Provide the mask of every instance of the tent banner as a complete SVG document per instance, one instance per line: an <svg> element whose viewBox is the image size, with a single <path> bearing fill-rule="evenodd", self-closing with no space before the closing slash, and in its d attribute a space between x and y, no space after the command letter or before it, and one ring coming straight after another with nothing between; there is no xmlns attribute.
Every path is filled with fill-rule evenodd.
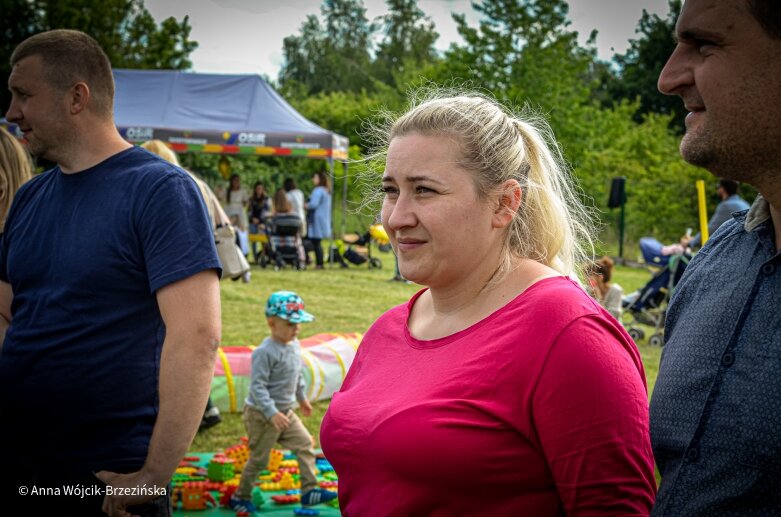
<svg viewBox="0 0 781 517"><path fill-rule="evenodd" d="M242 155L281 156L347 160L349 143L347 138L333 134L305 134L292 136L288 134L278 133L244 132L188 131L147 127L118 127L119 134L130 143L139 144L152 139L158 139L168 143L171 149L178 153L204 153ZM0 125L21 140L24 136L17 125L2 121Z"/></svg>
<svg viewBox="0 0 781 517"><path fill-rule="evenodd" d="M344 158L333 156L331 147L336 140L332 134L307 134L293 135L285 133L212 131L204 130L182 130L147 127L118 127L120 134L129 142L139 144L152 139L158 139L168 143L173 150L179 153L195 152L204 153L297 157L346 159L347 149L342 152L334 148L334 154L344 155Z"/></svg>

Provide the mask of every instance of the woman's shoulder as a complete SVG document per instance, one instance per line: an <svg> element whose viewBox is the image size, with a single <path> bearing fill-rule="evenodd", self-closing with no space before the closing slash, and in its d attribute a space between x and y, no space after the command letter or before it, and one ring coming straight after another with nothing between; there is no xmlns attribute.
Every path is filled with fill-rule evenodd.
<svg viewBox="0 0 781 517"><path fill-rule="evenodd" d="M528 288L519 296L509 304L508 310L536 319L546 321L550 324L566 325L570 322L583 316L601 314L598 303L584 291L582 287L570 278L563 276L555 276L539 280Z"/></svg>

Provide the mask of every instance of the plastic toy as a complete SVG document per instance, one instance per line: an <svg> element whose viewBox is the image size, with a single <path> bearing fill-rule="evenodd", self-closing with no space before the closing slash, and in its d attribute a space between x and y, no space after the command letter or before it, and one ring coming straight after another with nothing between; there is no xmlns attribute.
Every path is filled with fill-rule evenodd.
<svg viewBox="0 0 781 517"><path fill-rule="evenodd" d="M224 481L232 479L235 475L234 460L222 454L217 454L209 461L207 472L207 477L213 481Z"/></svg>
<svg viewBox="0 0 781 517"><path fill-rule="evenodd" d="M217 503L209 492L205 483L200 482L185 482L181 488L181 502L184 510L205 510L208 502L213 507L217 507Z"/></svg>
<svg viewBox="0 0 781 517"><path fill-rule="evenodd" d="M228 448L225 452L225 456L234 460L235 472L241 472L249 459L249 449L245 443Z"/></svg>

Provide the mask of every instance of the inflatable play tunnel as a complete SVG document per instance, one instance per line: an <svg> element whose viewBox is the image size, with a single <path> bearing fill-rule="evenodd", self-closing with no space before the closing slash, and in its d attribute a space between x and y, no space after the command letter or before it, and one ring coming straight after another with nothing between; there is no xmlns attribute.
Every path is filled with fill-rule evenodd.
<svg viewBox="0 0 781 517"><path fill-rule="evenodd" d="M310 401L327 400L340 388L362 338L362 334L356 333L347 334L319 334L300 340L302 351L302 372L307 389L307 396ZM223 412L242 412L250 384L251 354L254 347L234 347L226 346L220 348L216 362L211 394L213 403Z"/></svg>

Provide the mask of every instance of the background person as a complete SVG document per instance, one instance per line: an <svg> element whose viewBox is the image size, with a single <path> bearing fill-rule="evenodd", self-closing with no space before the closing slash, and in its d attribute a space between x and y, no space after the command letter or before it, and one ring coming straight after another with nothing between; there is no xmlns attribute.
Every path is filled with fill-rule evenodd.
<svg viewBox="0 0 781 517"><path fill-rule="evenodd" d="M16 138L0 126L0 233L2 233L6 218L16 192L22 185L32 177L33 168L29 155Z"/></svg>
<svg viewBox="0 0 781 517"><path fill-rule="evenodd" d="M228 188L226 192L226 205L225 210L229 217L237 217L238 222L238 226L241 230L246 232L248 229L247 210L250 198L246 191L241 185L241 180L238 174L231 175Z"/></svg>
<svg viewBox="0 0 781 517"><path fill-rule="evenodd" d="M265 225L272 212L272 206L271 197L266 193L264 185L262 181L258 181L254 184L252 194L249 201L249 232L252 234L260 234L265 233L266 229ZM252 245L253 258L257 263L259 258L258 243L253 240Z"/></svg>
<svg viewBox="0 0 781 517"><path fill-rule="evenodd" d="M689 112L679 150L687 162L706 169L715 176L751 184L759 193L749 211L736 214L719 228L687 266L671 300L665 323L665 345L651 402L651 434L655 457L662 479L653 514L658 516L721 515L759 516L778 515L781 504L781 296L781 79L781 3L764 0L685 0L675 28L677 44L659 76L659 90L666 94L679 96Z"/></svg>
<svg viewBox="0 0 781 517"><path fill-rule="evenodd" d="M324 265L324 260L322 244L322 239L329 239L332 237L331 226L331 206L332 202L329 182L327 174L323 171L319 171L314 174L312 181L315 186L306 207L310 214L307 237L313 244L316 260L316 269L323 269Z"/></svg>
<svg viewBox="0 0 781 517"><path fill-rule="evenodd" d="M307 236L305 197L302 191L298 188L294 179L292 178L286 178L283 183L283 187L286 193L289 202L292 208L293 212L297 214L302 220L302 235Z"/></svg>
<svg viewBox="0 0 781 517"><path fill-rule="evenodd" d="M648 515L654 499L655 483L648 431L647 394L641 357L625 330L566 274L575 270L580 239L589 240L584 210L568 185L556 146L547 147L543 130L510 115L497 102L472 94L424 101L397 119L389 130L383 186L382 220L405 278L426 286L407 303L387 311L367 332L341 389L334 395L322 425L321 446L339 475L339 506L345 515Z"/></svg>
<svg viewBox="0 0 781 517"><path fill-rule="evenodd" d="M209 393L220 332L219 263L204 204L193 180L181 169L125 141L116 130L112 114L114 86L110 62L98 44L87 34L70 30L54 30L31 36L12 52L9 88L13 97L5 117L19 126L32 153L58 166L33 178L19 189L0 240L0 325L6 332L0 356L0 450L7 476L5 486L21 506L32 504L18 495L18 487L109 486L131 490L105 495L36 497L34 513L41 515L170 515L171 502L167 484L196 433Z"/></svg>
<svg viewBox="0 0 781 517"><path fill-rule="evenodd" d="M623 290L620 285L611 281L614 264L613 260L604 255L602 258L594 262L589 269L588 282L594 297L613 317L620 321L622 309Z"/></svg>
<svg viewBox="0 0 781 517"><path fill-rule="evenodd" d="M709 236L713 235L719 227L727 221L732 219L732 213L747 210L751 207L745 200L738 195L739 182L722 178L718 180L717 189L717 194L721 200L717 206L713 214L708 222L708 230ZM701 234L698 232L693 238L683 237L681 240L681 245L692 248L701 247Z"/></svg>

